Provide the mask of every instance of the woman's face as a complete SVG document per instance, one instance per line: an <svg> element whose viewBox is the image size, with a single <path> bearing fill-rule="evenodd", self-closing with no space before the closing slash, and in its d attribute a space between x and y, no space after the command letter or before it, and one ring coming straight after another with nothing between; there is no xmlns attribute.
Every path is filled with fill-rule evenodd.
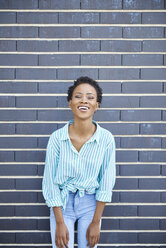
<svg viewBox="0 0 166 248"><path fill-rule="evenodd" d="M92 118L94 113L98 108L97 95L97 93L94 87L89 84L85 83L82 83L75 88L73 92L72 98L69 102L69 105L72 110L74 116L79 118L84 119Z"/></svg>

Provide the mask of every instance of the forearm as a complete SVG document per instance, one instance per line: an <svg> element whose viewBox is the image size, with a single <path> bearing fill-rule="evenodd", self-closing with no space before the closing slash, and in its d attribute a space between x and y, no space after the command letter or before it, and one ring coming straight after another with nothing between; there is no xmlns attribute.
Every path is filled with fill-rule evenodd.
<svg viewBox="0 0 166 248"><path fill-rule="evenodd" d="M97 223L99 223L103 213L106 202L97 201L96 209L94 215L92 222Z"/></svg>
<svg viewBox="0 0 166 248"><path fill-rule="evenodd" d="M61 207L53 207L53 209L55 217L56 223L59 224L64 223L63 213L62 212Z"/></svg>

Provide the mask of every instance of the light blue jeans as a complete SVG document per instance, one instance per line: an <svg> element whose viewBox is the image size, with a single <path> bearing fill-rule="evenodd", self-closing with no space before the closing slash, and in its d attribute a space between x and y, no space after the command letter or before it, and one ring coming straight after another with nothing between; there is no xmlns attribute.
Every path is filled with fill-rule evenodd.
<svg viewBox="0 0 166 248"><path fill-rule="evenodd" d="M68 229L69 233L69 242L68 244L69 248L74 248L74 225L76 220L78 220L77 227L77 232L78 248L84 248L89 247L91 246L87 246L88 242L86 236L87 229L91 222L93 218L96 207L97 201L95 197L95 194L90 194L84 193L86 194L82 197L79 196L78 191L75 194L70 191L69 192L69 198L65 210L62 210L65 223ZM55 237L56 223L54 213L52 208L50 208L50 225L52 244L52 248L56 248L55 241ZM97 244L96 246L93 248L97 248ZM101 225L101 220L100 222L100 227Z"/></svg>

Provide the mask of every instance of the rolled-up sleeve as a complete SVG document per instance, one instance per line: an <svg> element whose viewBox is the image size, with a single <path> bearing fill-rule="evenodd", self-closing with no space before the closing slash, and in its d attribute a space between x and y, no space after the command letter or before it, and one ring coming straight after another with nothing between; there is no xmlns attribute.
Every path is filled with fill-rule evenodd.
<svg viewBox="0 0 166 248"><path fill-rule="evenodd" d="M58 153L58 149L56 146L55 142L52 141L52 137L51 135L47 145L45 161L45 165L42 183L42 190L43 196L45 200L48 207L60 206L64 205L62 203L60 191L58 184L55 184L54 181L55 174L57 169Z"/></svg>
<svg viewBox="0 0 166 248"><path fill-rule="evenodd" d="M112 200L112 190L114 186L116 177L116 163L115 165L116 157L116 152L115 154L116 147L114 138L112 135L112 140L106 149L104 156L103 163L102 163L98 178L99 186L99 187L96 191L96 200L104 202L111 202Z"/></svg>

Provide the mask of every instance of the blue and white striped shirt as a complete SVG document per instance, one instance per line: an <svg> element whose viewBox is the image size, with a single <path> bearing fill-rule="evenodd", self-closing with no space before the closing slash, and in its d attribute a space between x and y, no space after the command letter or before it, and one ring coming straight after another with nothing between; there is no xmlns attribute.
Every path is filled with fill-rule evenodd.
<svg viewBox="0 0 166 248"><path fill-rule="evenodd" d="M93 135L81 148L79 152L75 148L72 143L69 136L68 127L75 120L69 120L65 126L53 132L50 136L47 146L45 162L45 166L42 184L42 192L45 200L48 207L61 206L62 209L65 209L68 200L69 190L73 192L79 191L79 196L82 197L85 192L89 194L96 194L96 200L106 202L111 202L112 196L112 190L114 186L116 174L115 159L115 141L113 135L107 130L101 127L96 121L92 120L93 123L98 127Z"/></svg>

